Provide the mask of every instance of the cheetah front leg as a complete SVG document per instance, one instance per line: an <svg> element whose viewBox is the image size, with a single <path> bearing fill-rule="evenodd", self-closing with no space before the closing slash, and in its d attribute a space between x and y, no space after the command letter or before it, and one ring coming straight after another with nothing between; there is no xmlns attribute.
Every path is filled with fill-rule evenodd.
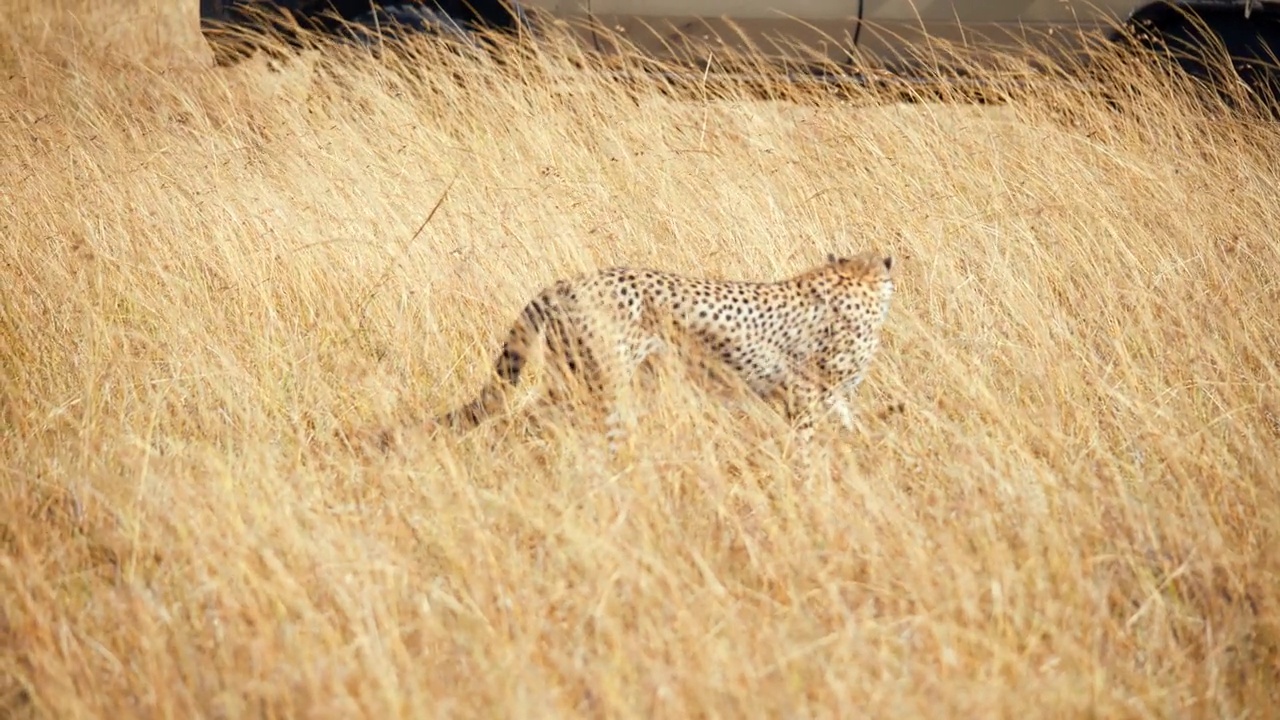
<svg viewBox="0 0 1280 720"><path fill-rule="evenodd" d="M795 376L782 382L776 391L781 397L787 419L793 426L800 440L804 443L812 442L815 427L824 397L818 384L803 376Z"/></svg>
<svg viewBox="0 0 1280 720"><path fill-rule="evenodd" d="M850 403L849 393L837 390L828 394L826 398L826 403L830 411L835 414L837 419L845 430L850 431L854 430L856 426L852 409Z"/></svg>
<svg viewBox="0 0 1280 720"><path fill-rule="evenodd" d="M822 365L822 374L826 379L827 390L824 400L827 407L836 417L846 431L852 431L857 427L851 404L859 386L862 382L871 356L865 352L839 353Z"/></svg>

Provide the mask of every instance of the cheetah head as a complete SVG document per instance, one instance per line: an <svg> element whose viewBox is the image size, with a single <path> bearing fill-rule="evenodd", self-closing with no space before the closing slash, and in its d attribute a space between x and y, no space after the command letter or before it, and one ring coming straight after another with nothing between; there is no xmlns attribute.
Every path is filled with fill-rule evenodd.
<svg viewBox="0 0 1280 720"><path fill-rule="evenodd" d="M831 254L827 255L827 272L833 271L844 280L873 285L892 284L893 257L889 255L868 251L849 257L844 257Z"/></svg>
<svg viewBox="0 0 1280 720"><path fill-rule="evenodd" d="M834 254L828 254L825 272L836 277L838 285L855 291L844 295L848 306L844 310L844 314L856 317L862 317L882 324L887 317L890 303L894 290L892 256L869 251L849 257L841 257Z"/></svg>
<svg viewBox="0 0 1280 720"><path fill-rule="evenodd" d="M856 273L862 271L878 273L883 273L887 277L892 270L893 260L892 256L884 255L874 252L864 252L851 257L842 257L830 252L827 256L827 264L842 270L850 270Z"/></svg>

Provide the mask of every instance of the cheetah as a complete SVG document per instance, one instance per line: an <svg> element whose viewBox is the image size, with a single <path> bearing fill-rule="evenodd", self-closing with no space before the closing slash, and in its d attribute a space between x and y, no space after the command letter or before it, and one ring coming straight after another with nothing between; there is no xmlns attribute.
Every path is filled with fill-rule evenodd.
<svg viewBox="0 0 1280 720"><path fill-rule="evenodd" d="M754 393L777 406L805 441L811 439L815 422L824 409L832 411L847 430L855 427L848 399L861 383L878 348L894 290L892 256L865 252L848 258L829 254L825 262L784 280L770 282L732 281L698 278L650 269L616 267L553 283L529 301L509 331L495 364L497 379L485 386L473 401L437 417L433 423L465 431L501 409L540 339L550 373L553 398L568 380L610 404L647 358L677 345L697 351L692 357L708 360L742 380ZM613 452L623 434L617 409L605 418L606 434Z"/></svg>

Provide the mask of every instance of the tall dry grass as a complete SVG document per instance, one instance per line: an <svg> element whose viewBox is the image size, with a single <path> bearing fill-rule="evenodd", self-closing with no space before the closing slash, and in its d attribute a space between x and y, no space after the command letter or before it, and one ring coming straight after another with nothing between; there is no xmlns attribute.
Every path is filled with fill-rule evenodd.
<svg viewBox="0 0 1280 720"><path fill-rule="evenodd" d="M5 10L0 92L0 453L0 712L13 717L1264 717L1276 715L1280 669L1278 522L1280 403L1275 129L1203 108L1142 67L1116 65L1109 97L1059 81L1035 81L1000 106L889 103L859 95L673 97L576 71L564 46L502 64L417 45L417 67L333 49L269 70L261 57L231 69L209 68L191 11L152 4L24 4ZM497 340L529 294L555 278L602 265L631 264L730 278L783 278L826 255L879 247L899 259L899 289L882 352L858 398L864 425L853 435L826 427L808 455L765 407L732 405L673 381L640 394L635 452L610 462L589 427L554 422L533 433L518 415L461 437L415 432L415 421L468 397L486 378ZM347 430L402 428L402 448L389 453L341 439ZM906 412L881 419L876 411L897 401Z"/></svg>

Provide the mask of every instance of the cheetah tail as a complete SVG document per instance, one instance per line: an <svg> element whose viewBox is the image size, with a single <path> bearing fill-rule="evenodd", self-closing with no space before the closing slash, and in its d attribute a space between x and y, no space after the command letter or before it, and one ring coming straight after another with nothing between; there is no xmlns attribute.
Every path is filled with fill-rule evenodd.
<svg viewBox="0 0 1280 720"><path fill-rule="evenodd" d="M458 431L470 429L505 406L508 389L518 384L522 370L527 362L532 347L540 338L547 311L547 299L545 295L541 295L526 306L511 328L495 364L498 379L487 384L474 400L435 419L435 424L446 426Z"/></svg>

